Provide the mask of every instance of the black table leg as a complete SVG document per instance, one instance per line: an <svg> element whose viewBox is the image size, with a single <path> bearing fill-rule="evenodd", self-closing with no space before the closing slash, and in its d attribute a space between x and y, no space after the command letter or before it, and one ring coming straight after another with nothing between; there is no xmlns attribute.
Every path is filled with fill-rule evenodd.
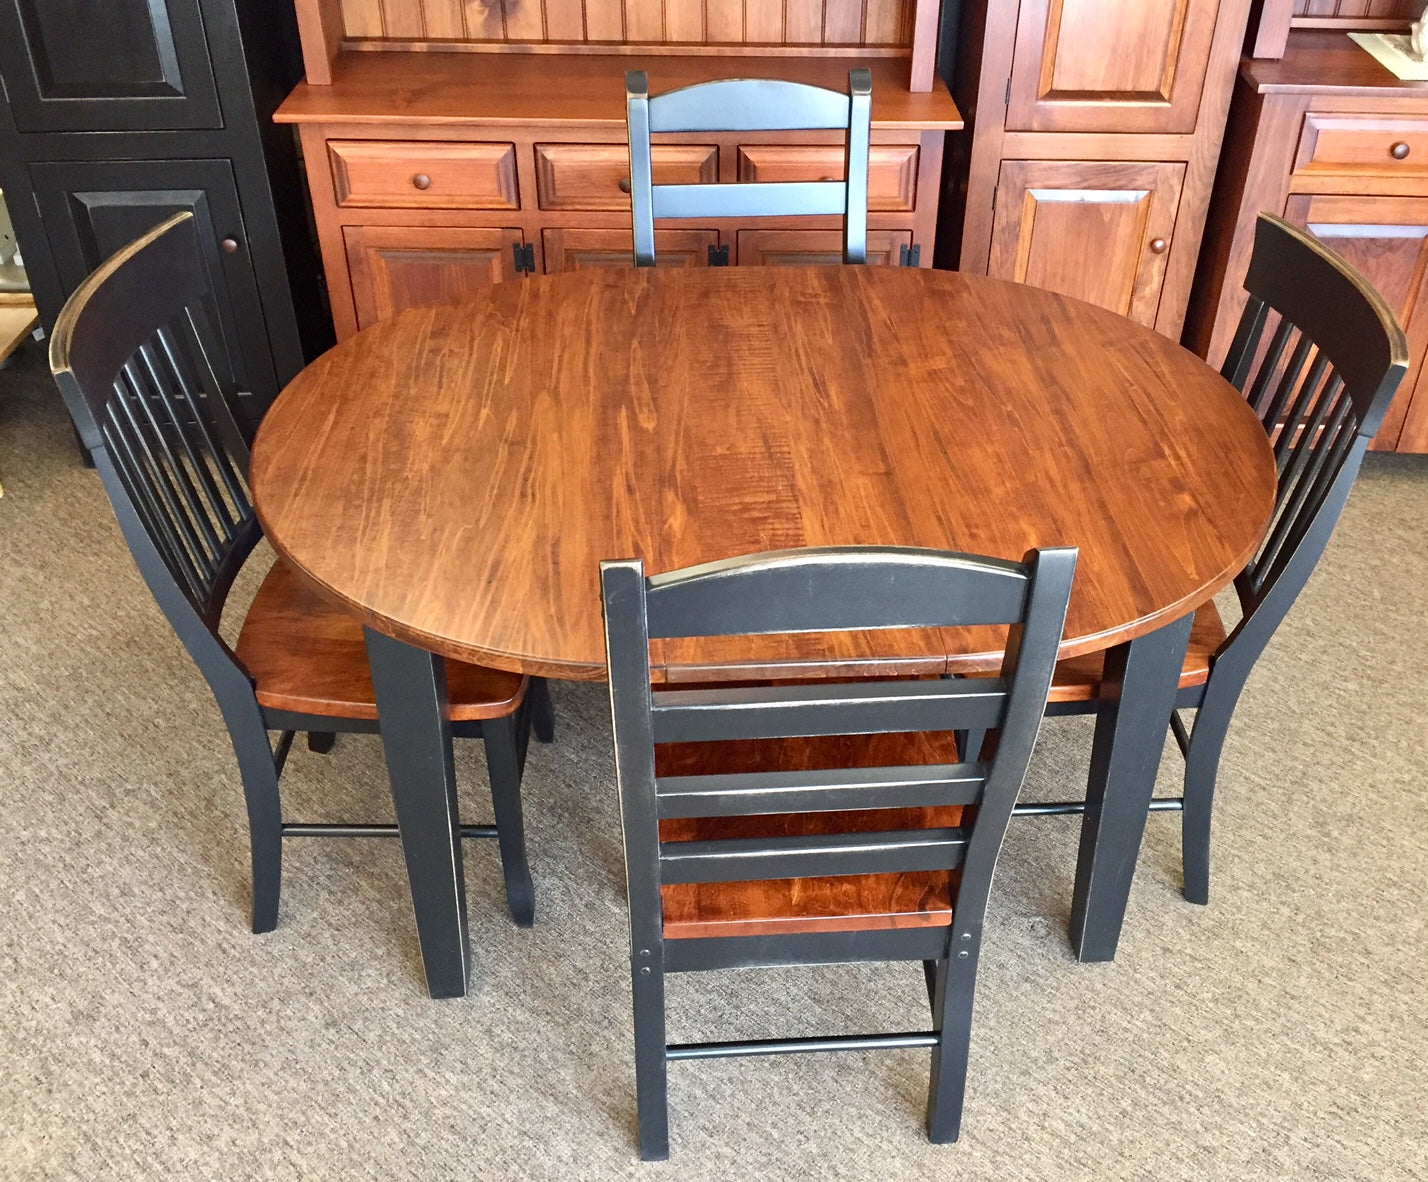
<svg viewBox="0 0 1428 1182"><path fill-rule="evenodd" d="M447 712L447 685L444 659L370 629L366 629L367 651L373 677L387 765L412 896L428 991L434 999L465 996L471 961L451 733Z"/></svg>
<svg viewBox="0 0 1428 1182"><path fill-rule="evenodd" d="M1072 905L1070 932L1073 947L1081 961L1109 961L1114 957L1137 860L1193 620L1193 614L1106 652L1103 699L1097 718Z"/></svg>

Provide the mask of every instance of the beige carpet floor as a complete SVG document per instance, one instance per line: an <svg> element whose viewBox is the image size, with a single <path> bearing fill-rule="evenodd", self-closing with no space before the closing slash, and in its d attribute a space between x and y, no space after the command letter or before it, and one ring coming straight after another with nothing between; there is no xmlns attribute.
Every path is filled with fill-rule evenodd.
<svg viewBox="0 0 1428 1182"><path fill-rule="evenodd" d="M1250 681L1222 767L1211 906L1191 907L1179 897L1178 817L1152 816L1116 962L1083 967L1069 956L1065 930L1076 837L1074 820L1018 821L1008 839L989 920L962 1141L934 1148L922 1134L926 1051L674 1065L672 1079L673 1161L643 1166L636 1157L621 870L605 704L599 687L558 685L559 742L533 751L525 791L539 915L533 931L515 931L505 917L491 845L468 845L469 898L477 960L473 993L459 1002L425 999L399 851L394 842L308 841L289 845L281 928L260 938L247 931L246 828L234 761L209 693L141 585L93 472L82 468L39 347L28 345L0 378L0 899L0 1179L483 1179L487 1178L1428 1179L1428 832L1422 820L1428 789L1428 459L1371 456L1324 562ZM924 1022L920 970L874 966L676 978L670 991L675 1037L908 1027ZM289 772L291 812L306 817L390 814L377 741L345 737L330 757L296 751ZM1063 796L1085 777L1088 729L1072 720L1045 727L1028 795ZM470 816L483 817L484 773L478 744L457 753ZM1169 748L1161 777L1172 788L1179 758Z"/></svg>

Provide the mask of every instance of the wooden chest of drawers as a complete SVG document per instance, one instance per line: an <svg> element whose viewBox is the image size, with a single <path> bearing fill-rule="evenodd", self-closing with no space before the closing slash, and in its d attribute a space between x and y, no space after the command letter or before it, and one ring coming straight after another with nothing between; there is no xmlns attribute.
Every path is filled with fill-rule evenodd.
<svg viewBox="0 0 1428 1182"><path fill-rule="evenodd" d="M388 52L341 53L331 64L331 84L300 86L278 110L278 121L298 124L337 334L341 337L410 305L454 298L488 283L581 267L631 264L623 71L637 65L647 69L657 92L720 76L786 77L843 91L854 56L785 56L781 57L501 54ZM946 131L962 126L957 109L946 89L911 92L905 59L874 56L869 235L869 262L931 264ZM656 175L686 181L819 179L842 172L841 137L832 132L683 136L655 147ZM661 265L840 262L841 234L837 218L714 220L672 223L656 231Z"/></svg>
<svg viewBox="0 0 1428 1182"><path fill-rule="evenodd" d="M1428 83L1400 81L1340 32L1291 32L1283 59L1245 62L1237 85L1223 160L1187 323L1185 342L1215 365L1221 365L1245 301L1242 283L1249 262L1255 218L1262 209L1277 213L1310 230L1361 270L1397 311L1409 335L1413 364L1373 444L1375 449L1428 453L1428 394L1422 393L1428 338L1428 152Z"/></svg>

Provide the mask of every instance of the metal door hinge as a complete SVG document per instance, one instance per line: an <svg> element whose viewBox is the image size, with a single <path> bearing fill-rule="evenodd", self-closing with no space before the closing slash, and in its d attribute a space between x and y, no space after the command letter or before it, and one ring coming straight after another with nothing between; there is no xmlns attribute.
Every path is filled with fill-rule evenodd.
<svg viewBox="0 0 1428 1182"><path fill-rule="evenodd" d="M1008 77L1006 84L1004 95L1004 106L1009 106L1012 89L1012 81L1010 77Z"/></svg>
<svg viewBox="0 0 1428 1182"><path fill-rule="evenodd" d="M513 248L513 258L514 268L517 273L534 273L536 269L535 261L534 244L528 244L514 243Z"/></svg>
<svg viewBox="0 0 1428 1182"><path fill-rule="evenodd" d="M730 263L730 249L728 245L709 245L708 250L708 265L712 267L728 267Z"/></svg>
<svg viewBox="0 0 1428 1182"><path fill-rule="evenodd" d="M906 267L920 267L920 260L921 248L920 244L901 244L899 254L899 265Z"/></svg>

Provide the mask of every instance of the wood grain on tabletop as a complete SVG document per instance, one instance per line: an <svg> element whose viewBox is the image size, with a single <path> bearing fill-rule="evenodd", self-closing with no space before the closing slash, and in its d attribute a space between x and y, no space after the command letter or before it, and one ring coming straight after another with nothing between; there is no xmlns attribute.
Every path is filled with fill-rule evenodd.
<svg viewBox="0 0 1428 1182"><path fill-rule="evenodd" d="M1274 475L1262 429L1234 390L1182 348L1117 316L1044 291L948 272L902 268L596 270L498 285L459 304L413 309L352 337L304 370L266 416L252 457L255 499L272 544L318 588L392 634L452 656L525 672L594 679L604 672L597 569L600 559L642 556L651 573L754 551L811 545L870 544L926 546L1017 558L1036 545L1079 545L1081 557L1062 655L1101 649L1182 615L1225 585L1254 549L1272 505ZM972 634L885 633L770 640L759 652L783 672L968 671L992 667L1001 636L985 630ZM663 654L691 679L734 665L747 677L761 670L747 646L711 640Z"/></svg>

